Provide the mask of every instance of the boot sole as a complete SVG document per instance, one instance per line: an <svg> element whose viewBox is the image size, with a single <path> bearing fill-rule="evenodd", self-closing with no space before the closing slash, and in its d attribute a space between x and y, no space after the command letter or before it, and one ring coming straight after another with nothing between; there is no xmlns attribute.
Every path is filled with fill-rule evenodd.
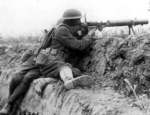
<svg viewBox="0 0 150 115"><path fill-rule="evenodd" d="M94 82L92 78L93 77L91 77L87 75L83 75L83 76L78 77L73 80L72 82L74 87L79 87L77 86L84 87L91 87L92 84L94 84Z"/></svg>

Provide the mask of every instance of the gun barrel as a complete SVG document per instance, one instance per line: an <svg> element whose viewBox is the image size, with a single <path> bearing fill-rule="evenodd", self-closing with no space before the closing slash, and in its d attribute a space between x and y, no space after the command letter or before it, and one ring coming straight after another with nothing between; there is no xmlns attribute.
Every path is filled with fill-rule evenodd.
<svg viewBox="0 0 150 115"><path fill-rule="evenodd" d="M137 25L141 25L148 24L148 20L126 20L122 21L107 21L108 26L128 26Z"/></svg>
<svg viewBox="0 0 150 115"><path fill-rule="evenodd" d="M140 25L148 24L148 20L125 20L111 21L107 20L109 21L103 22L87 22L87 25L90 26L97 26L104 25L106 27L120 26L127 26Z"/></svg>

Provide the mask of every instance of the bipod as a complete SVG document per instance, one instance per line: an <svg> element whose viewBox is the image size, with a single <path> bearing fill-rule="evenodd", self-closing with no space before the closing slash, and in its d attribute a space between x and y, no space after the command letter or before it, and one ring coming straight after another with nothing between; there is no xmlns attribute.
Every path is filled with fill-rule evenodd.
<svg viewBox="0 0 150 115"><path fill-rule="evenodd" d="M128 26L129 30L129 35L131 35L131 31L135 36L135 32L132 25L130 25Z"/></svg>

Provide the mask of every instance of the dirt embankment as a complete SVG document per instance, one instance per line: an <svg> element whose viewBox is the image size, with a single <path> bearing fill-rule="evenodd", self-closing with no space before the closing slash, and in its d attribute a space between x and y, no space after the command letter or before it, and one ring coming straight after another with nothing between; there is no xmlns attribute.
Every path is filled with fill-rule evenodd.
<svg viewBox="0 0 150 115"><path fill-rule="evenodd" d="M131 36L125 37L127 38L114 37L104 38L98 39L91 55L92 59L91 62L87 66L88 71L89 71L96 74L97 75L96 79L100 82L97 83L103 86L111 86L118 90L122 91L125 95L129 95L133 92L127 82L129 82L134 88L135 92L139 94L147 94L149 97L150 91L149 93L150 83L150 78L149 80L150 74L149 66L150 60L150 34L142 34L144 35Z"/></svg>
<svg viewBox="0 0 150 115"><path fill-rule="evenodd" d="M51 81L42 79L39 83L35 81L32 85L23 102L20 109L22 111L34 113L38 113L41 115L87 115L144 115L149 113L150 109L149 103L148 105L149 99L146 97L149 96L149 76L150 48L150 34L146 34L142 35L134 36L129 36L125 38L115 37L107 37L99 38L96 42L90 55L83 60L83 65L86 70L92 74L95 80L95 85L90 89L82 89L80 88L68 91L64 90L60 82L56 82L48 84L44 91L42 97L40 92L38 92L37 87L42 86L39 84L44 84ZM1 83L6 83L6 85L1 84L0 88L1 88L0 93L1 104L4 104L8 93L6 92L8 88L7 85L10 81L5 79L11 77L12 71L12 65L7 67L3 67L1 79ZM10 65L15 62L19 62L20 56L16 59L11 59ZM129 98L127 96L132 96L137 98ZM142 94L142 96L138 96L138 94ZM6 69L9 68L10 72Z"/></svg>

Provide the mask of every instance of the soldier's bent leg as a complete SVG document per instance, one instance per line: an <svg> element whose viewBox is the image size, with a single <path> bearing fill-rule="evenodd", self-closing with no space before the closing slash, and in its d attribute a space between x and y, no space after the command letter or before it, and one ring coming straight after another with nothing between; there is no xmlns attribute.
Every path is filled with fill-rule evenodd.
<svg viewBox="0 0 150 115"><path fill-rule="evenodd" d="M11 104L13 104L16 100L18 98L22 95L25 95L29 88L32 81L35 79L39 78L39 71L37 70L32 70L28 72L24 77L22 81L14 91L12 95L9 97L8 102Z"/></svg>
<svg viewBox="0 0 150 115"><path fill-rule="evenodd" d="M9 98L10 98L14 91L21 82L22 81L24 76L23 77L23 72L18 72L20 73L16 73L13 75L9 85L9 94L8 99L9 100ZM8 102L8 104L7 102L1 111L0 111L0 115L1 115L1 114L6 115L12 110L13 104L8 101Z"/></svg>
<svg viewBox="0 0 150 115"><path fill-rule="evenodd" d="M9 96L11 96L12 95L14 91L17 87L22 81L24 77L24 74L21 72L14 74L10 82L9 87Z"/></svg>

